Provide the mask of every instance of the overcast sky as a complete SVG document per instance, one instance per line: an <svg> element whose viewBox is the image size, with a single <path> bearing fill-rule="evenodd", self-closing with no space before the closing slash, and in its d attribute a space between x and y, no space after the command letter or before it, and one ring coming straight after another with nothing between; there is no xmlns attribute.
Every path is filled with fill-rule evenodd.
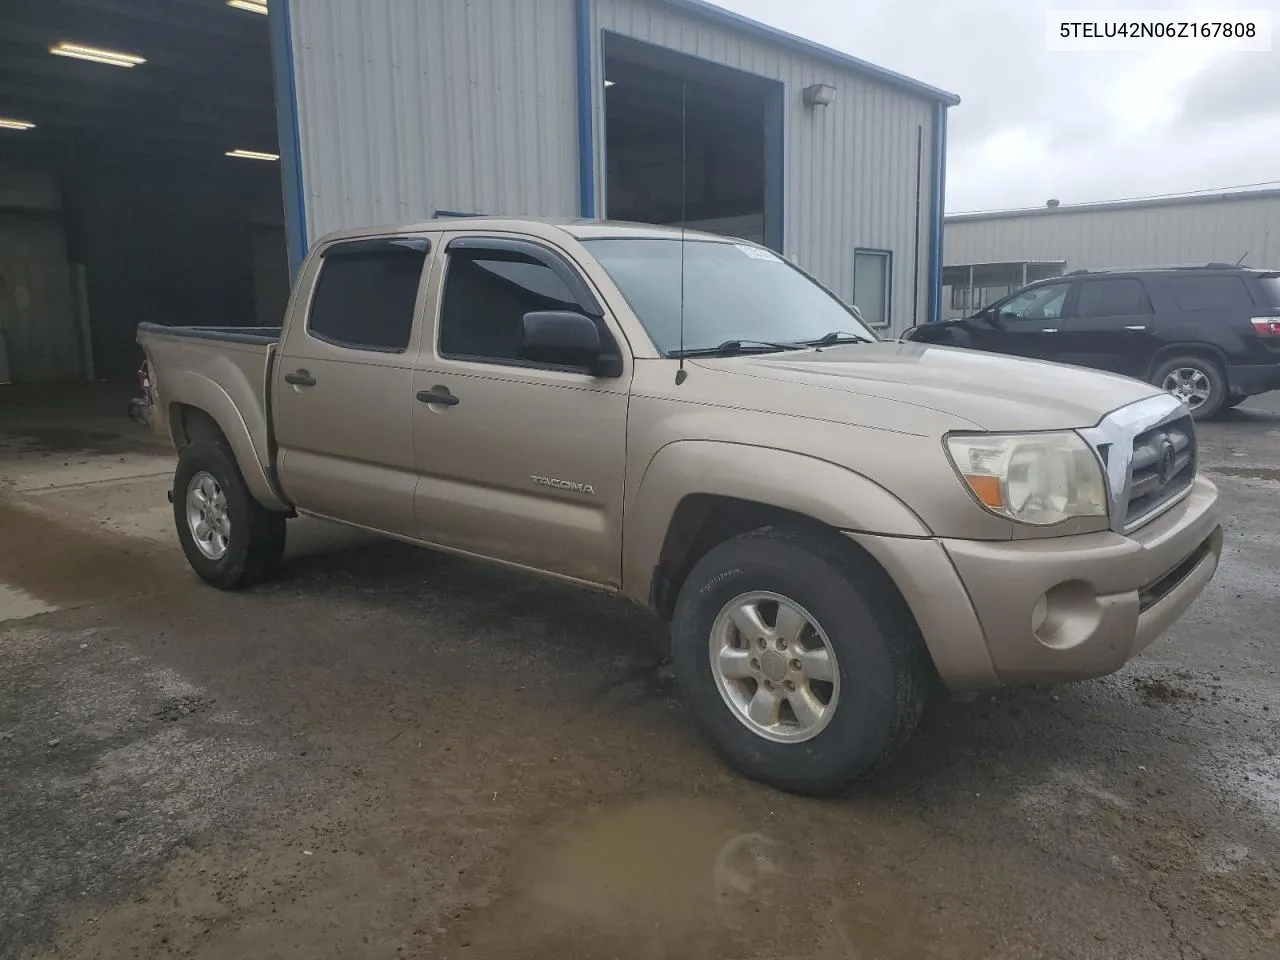
<svg viewBox="0 0 1280 960"><path fill-rule="evenodd" d="M1280 27L1280 0L1131 2L1040 0L715 0L723 7L956 93L963 101L949 116L947 211L1042 205L1051 196L1065 203L1114 199L1280 180L1280 40L1273 35L1272 52L1046 52L1046 11L1053 8L1150 8L1224 11L1230 8L1271 11L1274 30Z"/></svg>

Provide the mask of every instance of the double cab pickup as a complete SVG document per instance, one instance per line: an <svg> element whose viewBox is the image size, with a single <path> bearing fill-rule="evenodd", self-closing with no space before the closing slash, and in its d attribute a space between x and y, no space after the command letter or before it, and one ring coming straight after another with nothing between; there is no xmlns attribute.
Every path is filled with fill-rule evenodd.
<svg viewBox="0 0 1280 960"><path fill-rule="evenodd" d="M853 309L791 262L756 244L677 229L605 222L467 218L329 234L308 253L280 329L140 325L153 423L179 451L172 496L177 535L195 573L222 589L264 578L282 557L289 518L303 514L621 595L670 622L671 654L681 693L694 720L737 770L786 790L835 792L882 763L912 733L929 692L1092 678L1114 671L1163 633L1213 577L1222 545L1217 488L1198 473L1196 426L1181 400L1133 378L1036 361L879 337Z"/></svg>

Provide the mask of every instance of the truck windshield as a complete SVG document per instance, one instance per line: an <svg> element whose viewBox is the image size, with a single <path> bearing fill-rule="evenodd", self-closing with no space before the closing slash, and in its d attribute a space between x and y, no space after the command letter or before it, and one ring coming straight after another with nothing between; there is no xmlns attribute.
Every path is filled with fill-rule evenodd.
<svg viewBox="0 0 1280 960"><path fill-rule="evenodd" d="M838 299L774 253L746 244L699 240L684 241L684 350L708 350L730 341L790 344L815 342L838 332L869 341L879 339ZM681 240L664 238L587 239L582 242L609 274L659 350L666 356L680 349L681 277Z"/></svg>

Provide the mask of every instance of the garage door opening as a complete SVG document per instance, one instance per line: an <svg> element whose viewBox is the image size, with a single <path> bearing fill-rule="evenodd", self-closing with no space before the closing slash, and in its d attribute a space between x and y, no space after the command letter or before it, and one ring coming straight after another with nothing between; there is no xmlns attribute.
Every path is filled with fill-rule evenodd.
<svg viewBox="0 0 1280 960"><path fill-rule="evenodd" d="M0 331L4 338L0 382L131 378L142 358L134 336L140 320L180 324L279 324L289 287L269 25L265 0L207 0L78 0L74 4L34 0L7 0L0 12L0 117L15 123L0 125Z"/></svg>
<svg viewBox="0 0 1280 960"><path fill-rule="evenodd" d="M776 82L611 33L604 34L606 210L609 218L672 225L682 222L689 227L752 240L781 251L782 229L781 167L782 87Z"/></svg>

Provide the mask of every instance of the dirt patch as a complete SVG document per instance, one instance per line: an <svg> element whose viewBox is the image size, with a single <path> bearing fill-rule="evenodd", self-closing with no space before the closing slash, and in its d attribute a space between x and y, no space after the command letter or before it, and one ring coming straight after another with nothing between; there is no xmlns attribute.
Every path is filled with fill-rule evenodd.
<svg viewBox="0 0 1280 960"><path fill-rule="evenodd" d="M1181 674L1166 678L1150 677L1134 678L1133 685L1148 706L1179 703L1202 702L1207 699L1203 694L1187 685L1190 675Z"/></svg>

